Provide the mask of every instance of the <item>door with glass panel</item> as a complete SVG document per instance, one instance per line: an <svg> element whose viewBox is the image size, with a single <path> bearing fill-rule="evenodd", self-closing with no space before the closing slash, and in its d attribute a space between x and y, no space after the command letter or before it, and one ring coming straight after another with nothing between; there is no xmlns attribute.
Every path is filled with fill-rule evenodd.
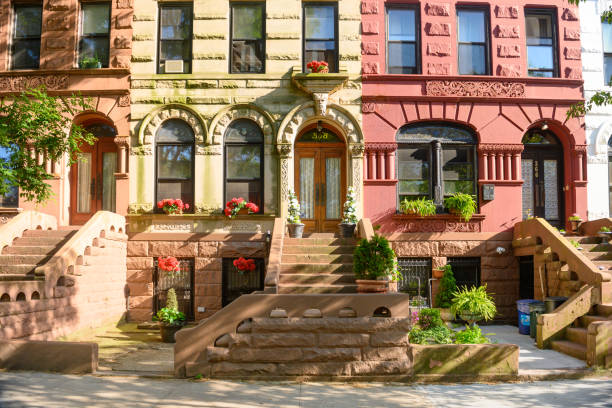
<svg viewBox="0 0 612 408"><path fill-rule="evenodd" d="M524 150L522 154L522 162L521 166L523 179L522 198L523 219L534 217L540 217L545 219L555 226L560 227L564 225L565 215L563 195L563 169L562 162L563 152L562 147L552 132L535 129L527 133L523 138Z"/></svg>
<svg viewBox="0 0 612 408"><path fill-rule="evenodd" d="M305 225L305 232L335 232L342 217L342 207L346 191L345 178L345 154L344 143L334 134L324 129L321 131L313 130L304 134L296 145L295 158L295 179L296 193L300 202L302 221Z"/></svg>
<svg viewBox="0 0 612 408"><path fill-rule="evenodd" d="M92 146L88 145L81 146L81 151L78 155L78 159L71 169L71 190L70 223L74 225L81 225L85 223L98 211L116 211L116 184L114 175L117 171L117 148L113 138L116 134L114 127L104 124L97 124L84 127L90 132L96 136L98 140Z"/></svg>

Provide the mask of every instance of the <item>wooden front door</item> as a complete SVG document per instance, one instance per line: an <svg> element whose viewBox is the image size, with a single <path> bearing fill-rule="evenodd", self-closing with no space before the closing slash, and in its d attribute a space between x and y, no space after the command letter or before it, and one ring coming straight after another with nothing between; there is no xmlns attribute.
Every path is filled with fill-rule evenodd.
<svg viewBox="0 0 612 408"><path fill-rule="evenodd" d="M78 156L79 160L71 168L71 179L70 224L75 225L81 225L86 223L96 212L101 210L114 212L116 208L116 184L114 175L117 171L117 148L113 139L104 137L97 140L93 146L87 145L83 146Z"/></svg>
<svg viewBox="0 0 612 408"><path fill-rule="evenodd" d="M330 141L320 143L312 141L312 137L307 137L307 141L297 143L295 151L295 179L296 193L300 202L302 221L305 225L305 232L336 232L342 217L342 209L346 193L346 165L344 144L334 135Z"/></svg>

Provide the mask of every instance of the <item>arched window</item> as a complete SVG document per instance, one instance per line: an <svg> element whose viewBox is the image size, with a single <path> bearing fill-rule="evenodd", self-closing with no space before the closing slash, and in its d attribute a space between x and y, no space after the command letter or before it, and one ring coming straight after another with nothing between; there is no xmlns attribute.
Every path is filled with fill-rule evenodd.
<svg viewBox="0 0 612 408"><path fill-rule="evenodd" d="M230 124L225 135L225 196L227 202L235 197L241 197L258 205L260 212L263 212L263 134L259 126L253 121L246 119L239 119Z"/></svg>
<svg viewBox="0 0 612 408"><path fill-rule="evenodd" d="M476 144L476 139L471 131L459 126L440 124L404 125L398 132L396 137L398 144L397 158L398 184L398 201L415 199L423 197L433 199L437 206L442 206L444 197L459 192L473 195L477 195L476 180L477 175Z"/></svg>
<svg viewBox="0 0 612 408"><path fill-rule="evenodd" d="M191 207L186 212L192 212L194 207L194 142L195 138L193 129L185 121L178 119L170 119L162 123L156 134L156 201L167 199L180 199Z"/></svg>
<svg viewBox="0 0 612 408"><path fill-rule="evenodd" d="M11 208L18 207L18 198L19 192L17 186L9 185L4 193L0 193L0 208ZM0 145L0 168L4 167L9 165L9 158L11 154L9 148Z"/></svg>

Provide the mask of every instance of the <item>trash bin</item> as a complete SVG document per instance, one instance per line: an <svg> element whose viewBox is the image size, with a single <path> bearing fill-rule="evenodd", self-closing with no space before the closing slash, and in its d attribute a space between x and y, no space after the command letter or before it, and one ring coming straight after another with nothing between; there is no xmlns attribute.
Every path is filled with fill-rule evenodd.
<svg viewBox="0 0 612 408"><path fill-rule="evenodd" d="M536 338L537 328L537 319L538 315L545 313L546 309L545 307L545 303L540 301L536 301L529 304L530 320L530 333L529 333L532 338Z"/></svg>
<svg viewBox="0 0 612 408"><path fill-rule="evenodd" d="M568 298L566 297L548 297L546 298L545 299L545 312L548 313L553 313L555 309L565 302Z"/></svg>
<svg viewBox="0 0 612 408"><path fill-rule="evenodd" d="M529 335L530 331L530 317L529 304L538 301L531 299L517 300L518 320L519 334Z"/></svg>

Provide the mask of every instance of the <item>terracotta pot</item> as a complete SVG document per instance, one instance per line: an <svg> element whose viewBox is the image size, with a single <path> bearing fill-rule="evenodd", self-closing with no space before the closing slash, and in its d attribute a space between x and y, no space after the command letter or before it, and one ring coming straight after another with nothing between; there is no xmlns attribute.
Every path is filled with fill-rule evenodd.
<svg viewBox="0 0 612 408"><path fill-rule="evenodd" d="M239 210L238 215L247 215L249 214L248 210L249 212L248 208L243 208Z"/></svg>
<svg viewBox="0 0 612 408"><path fill-rule="evenodd" d="M432 274L433 278L436 279L440 279L442 278L444 274L444 270L440 269L433 269Z"/></svg>
<svg viewBox="0 0 612 408"><path fill-rule="evenodd" d="M353 238L356 226L356 224L340 223L339 226L340 234L342 238Z"/></svg>
<svg viewBox="0 0 612 408"><path fill-rule="evenodd" d="M176 324L171 325L160 323L160 331L162 342L167 343L176 343L175 336L176 332L183 328L186 322L181 322Z"/></svg>
<svg viewBox="0 0 612 408"><path fill-rule="evenodd" d="M288 224L289 234L290 238L302 238L303 233L305 224L299 223L301 224L294 224L290 223Z"/></svg>
<svg viewBox="0 0 612 408"><path fill-rule="evenodd" d="M357 285L357 293L386 293L388 290L388 281L384 280L356 280Z"/></svg>

